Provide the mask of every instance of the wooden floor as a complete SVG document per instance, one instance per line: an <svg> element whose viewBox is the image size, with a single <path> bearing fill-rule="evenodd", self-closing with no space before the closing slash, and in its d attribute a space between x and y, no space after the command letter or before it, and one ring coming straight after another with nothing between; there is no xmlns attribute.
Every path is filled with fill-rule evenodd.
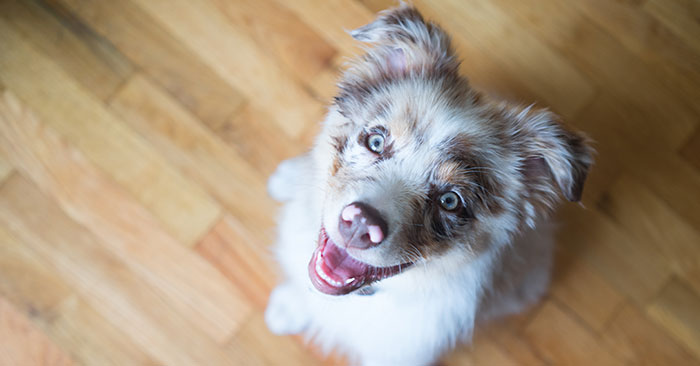
<svg viewBox="0 0 700 366"><path fill-rule="evenodd" d="M271 336L261 316L276 275L268 251L274 232L275 204L265 195L264 182L279 161L307 149L334 90L334 81L346 57L358 53L357 45L344 31L364 24L393 1L313 0L70 0L22 1L0 0L0 365L308 365L340 362L320 359L297 338ZM449 29L464 60L462 68L476 87L507 98L547 105L597 141L598 159L587 185L582 206L564 205L557 216L561 226L554 283L544 302L527 313L478 329L474 346L461 348L444 360L447 365L687 365L700 363L700 3L696 0L428 0L415 2L420 10Z"/></svg>

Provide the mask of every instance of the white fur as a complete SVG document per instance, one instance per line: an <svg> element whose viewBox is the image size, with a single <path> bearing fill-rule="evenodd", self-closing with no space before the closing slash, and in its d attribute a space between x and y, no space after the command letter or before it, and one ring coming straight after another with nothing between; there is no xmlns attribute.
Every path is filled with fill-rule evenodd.
<svg viewBox="0 0 700 366"><path fill-rule="evenodd" d="M425 22L416 9L404 5L382 13L376 21L351 33L356 39L376 44L366 55L355 60L342 78L339 95L328 115L312 152L282 163L268 182L269 195L283 202L276 253L286 280L272 292L266 314L267 325L275 334L303 334L327 351L336 350L347 355L352 362L367 365L426 365L436 362L441 355L459 342L469 342L476 323L519 311L542 296L548 286L553 246L551 225L542 224L549 208L558 201L557 186L568 200L579 201L585 177L592 160L587 138L559 124L551 112L492 102L471 89L465 79L458 75L458 64L447 35L437 25ZM348 255L373 267L390 267L411 262L415 264L396 274L343 296L329 296L314 289L307 270L322 226L333 243L344 243L337 227L342 209L355 201L373 205L389 227L380 244L367 249L347 248ZM445 175L466 185L478 198L462 206L474 210L468 221L441 238L430 231L437 221L431 215L437 183L445 183ZM394 147L379 159L361 142L366 131L384 127L387 146ZM474 157L455 168L449 152L463 146L462 159ZM434 211L441 217L456 217L457 212Z"/></svg>
<svg viewBox="0 0 700 366"><path fill-rule="evenodd" d="M309 280L307 266L315 247L321 222L322 192L312 184L300 184L304 176L309 183L314 175L310 156L303 156L282 164L271 180L271 187L285 187L278 182L289 182L288 189L275 192L276 197L290 197L283 208L276 254L288 279L272 293L266 314L267 326L277 334L302 333L328 351L335 349L347 355L352 362L367 365L425 365L433 363L447 350L459 342L470 341L475 322L518 311L537 300L545 290L548 284L552 245L550 231L529 231L514 242L493 243L490 249L474 258L467 260L464 256L448 254L373 285L376 293L370 296L352 294L336 297L323 294L314 289ZM496 275L503 275L504 257L513 260L530 260L532 265L527 273L506 273L524 279L523 286L509 288L503 293L493 293L490 286ZM509 236L494 236L494 240L508 240ZM487 295L490 300L484 307ZM504 222L505 227L513 224Z"/></svg>

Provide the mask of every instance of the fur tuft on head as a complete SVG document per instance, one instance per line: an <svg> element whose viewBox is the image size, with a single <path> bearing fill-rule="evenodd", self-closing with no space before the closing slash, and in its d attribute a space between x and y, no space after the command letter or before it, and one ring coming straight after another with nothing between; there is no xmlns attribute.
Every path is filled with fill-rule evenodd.
<svg viewBox="0 0 700 366"><path fill-rule="evenodd" d="M384 11L372 22L349 33L356 39L370 44L365 55L351 61L339 84L340 93L334 100L341 113L364 110L369 96L394 84L414 80L432 81L441 83L447 91L458 95L453 99L468 102L473 98L466 79L458 74L459 62L451 45L450 37L438 25L426 21L416 8L403 4L397 8Z"/></svg>
<svg viewBox="0 0 700 366"><path fill-rule="evenodd" d="M404 5L381 13L375 21L350 33L353 37L368 44L366 54L352 61L339 84L339 93L330 109L312 152L283 164L270 181L276 197L289 197L282 214L277 254L290 280L274 291L265 317L271 329L279 333L304 332L318 341L325 349L335 348L357 357L367 365L403 365L432 364L459 339L468 339L477 322L518 311L537 300L547 289L553 249L553 237L546 217L561 195L572 201L579 201L593 152L586 137L564 126L547 110L494 101L472 89L458 71L459 64L445 32L434 23L426 22L414 7Z"/></svg>
<svg viewBox="0 0 700 366"><path fill-rule="evenodd" d="M539 194L544 195L543 199L550 201L556 201L554 184L568 201L577 202L581 199L584 183L589 169L593 162L593 150L590 146L590 141L584 134L573 131L560 122L555 114L545 110L528 107L521 110L513 116L514 137L514 143L520 145L522 169L524 175L531 187L539 188Z"/></svg>
<svg viewBox="0 0 700 366"><path fill-rule="evenodd" d="M399 7L382 12L375 21L349 33L357 40L378 45L375 49L369 52L368 59L390 60L389 64L394 72L405 72L412 67L430 65L440 65L446 67L454 68L458 66L451 44L450 37L437 25L431 22L426 22L420 13L414 7L403 4Z"/></svg>

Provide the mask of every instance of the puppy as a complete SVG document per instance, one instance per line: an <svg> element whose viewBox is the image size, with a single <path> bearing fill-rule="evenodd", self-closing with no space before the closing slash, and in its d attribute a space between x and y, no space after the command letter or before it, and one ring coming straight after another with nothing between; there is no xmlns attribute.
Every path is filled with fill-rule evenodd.
<svg viewBox="0 0 700 366"><path fill-rule="evenodd" d="M447 35L439 26L425 21L415 8L404 5L380 14L377 20L350 33L355 39L372 45L365 55L353 61L339 83L339 93L332 104L314 146L308 154L283 162L269 180L269 194L283 203L276 253L286 278L272 293L265 316L269 329L278 334L303 333L327 351L336 350L347 355L352 362L367 365L424 365L433 363L458 342L469 341L476 323L520 310L538 300L548 286L553 243L546 216L558 200L559 191L569 201L578 201L593 157L586 138L558 123L556 116L545 110L491 101L473 89L458 72L459 63Z"/></svg>

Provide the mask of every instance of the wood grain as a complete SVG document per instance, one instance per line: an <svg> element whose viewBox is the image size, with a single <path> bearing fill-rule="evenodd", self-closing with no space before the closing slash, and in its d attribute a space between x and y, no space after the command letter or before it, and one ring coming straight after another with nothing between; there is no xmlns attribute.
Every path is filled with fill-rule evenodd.
<svg viewBox="0 0 700 366"><path fill-rule="evenodd" d="M196 251L220 270L224 275L241 289L252 302L260 308L264 308L269 293L276 282L276 276L273 270L274 264L270 248L256 241L254 236L242 223L230 216L225 216L212 229L208 235L204 237L196 247Z"/></svg>
<svg viewBox="0 0 700 366"><path fill-rule="evenodd" d="M4 365L41 365L64 366L72 365L73 363L67 355L48 340L44 334L34 327L24 315L15 309L5 300L0 297L0 362Z"/></svg>
<svg viewBox="0 0 700 366"><path fill-rule="evenodd" d="M84 297L87 303L114 325L131 335L133 340L142 347L157 361L171 365L185 365L215 363L226 361L225 357L213 340L199 333L196 327L202 323L196 322L192 314L178 314L177 308L164 302L157 289L147 283L140 274L100 245L99 239L66 216L56 204L39 192L37 187L21 178L17 178L5 184L0 195L0 221L37 254L52 265L56 276L72 284L76 293ZM171 334L191 334L191 338L171 339ZM44 230L38 231L30 230L42 223Z"/></svg>
<svg viewBox="0 0 700 366"><path fill-rule="evenodd" d="M217 339L222 339L231 334L246 315L248 308L247 301L241 296L237 296L237 290L207 263L197 256L190 255L189 251L161 229L150 214L117 186L93 168L79 152L65 145L52 130L43 127L32 114L20 105L18 100L6 92L0 100L0 113L1 123L0 146L11 160L44 191L53 196L73 219L91 229L114 254L124 259L129 259L125 263L159 291L160 295L168 299L171 307L193 318L194 324Z"/></svg>
<svg viewBox="0 0 700 366"><path fill-rule="evenodd" d="M13 172L13 168L10 164L6 157L4 157L1 153L0 155L0 184Z"/></svg>
<svg viewBox="0 0 700 366"><path fill-rule="evenodd" d="M579 365L587 364L604 365L622 365L623 363L612 355L607 348L595 339L595 335L574 319L554 303L549 302L545 304L525 330L525 334L531 339L534 346L548 361L554 364L570 365L574 364Z"/></svg>
<svg viewBox="0 0 700 366"><path fill-rule="evenodd" d="M0 229L0 269L3 275L0 279L0 294L24 315L53 342L68 353L80 365L123 365L127 363L134 363L143 365L154 364L150 357L128 336L129 332L123 332L98 313L81 298L70 285L56 275L55 267L25 242L10 234L4 224ZM32 347L32 344L24 344L24 348ZM27 182L19 178L20 183ZM21 350L16 348L13 352Z"/></svg>
<svg viewBox="0 0 700 366"><path fill-rule="evenodd" d="M363 46L346 33L373 20L376 12L397 4L395 0L119 0L0 0L0 365L343 365L341 357L324 358L297 337L275 337L265 327L262 314L270 291L279 279L272 252L278 206L266 194L265 181L281 161L309 150L348 58L361 52ZM451 35L464 73L474 88L514 102L548 107L595 140L596 162L586 182L582 206L563 204L556 215L558 247L552 285L544 300L521 314L478 326L472 346L461 346L441 361L448 365L700 365L700 103L700 8L696 0L472 0L414 1L427 18L441 24Z"/></svg>
<svg viewBox="0 0 700 366"><path fill-rule="evenodd" d="M616 317L602 333L604 341L608 342L609 348L614 350L616 354L621 355L628 364L641 365L692 365L698 363L685 348L666 336L664 330L645 316L643 312L633 305L625 304Z"/></svg>
<svg viewBox="0 0 700 366"><path fill-rule="evenodd" d="M264 107L275 104L276 108L268 109L273 115L280 129L292 137L298 137L308 123L318 120L323 113L322 106L298 85L295 80L283 71L277 62L265 53L260 45L241 32L209 1L188 2L190 1L139 1L138 5L170 31L182 42L195 50L204 61L225 80L239 89L252 103ZM276 85L276 88L268 88L264 85Z"/></svg>
<svg viewBox="0 0 700 366"><path fill-rule="evenodd" d="M106 109L100 101L81 87L46 56L38 52L5 22L0 19L0 66L3 70L0 80L35 111L43 122L55 129L79 148L100 168L126 187L157 215L169 230L185 243L192 243L203 234L220 213L219 206L197 184L184 178L171 166L142 138Z"/></svg>
<svg viewBox="0 0 700 366"><path fill-rule="evenodd" d="M133 70L131 63L117 50L90 29L75 21L69 16L52 12L35 1L4 1L0 6L0 14L16 28L25 37L31 41L34 46L50 58L69 74L83 87L89 90L99 98L105 100L120 86Z"/></svg>
<svg viewBox="0 0 700 366"><path fill-rule="evenodd" d="M659 295L657 299L648 306L647 311L654 320L660 325L668 330L675 338L680 343L684 345L693 352L696 358L700 356L700 314L697 310L700 306L700 296L689 287L682 282L675 279L668 283L668 284Z"/></svg>
<svg viewBox="0 0 700 366"><path fill-rule="evenodd" d="M625 299L605 278L591 268L585 262L563 250L558 253L554 278L551 289L551 296L569 308L590 327L597 331L601 331L616 314Z"/></svg>
<svg viewBox="0 0 700 366"><path fill-rule="evenodd" d="M271 228L272 222L268 213L273 209L272 201L266 196L264 178L251 168L250 164L215 136L177 103L144 78L137 75L125 83L124 87L112 98L110 105L115 112L134 129L147 139L153 142L153 146L175 166L199 182L214 197L250 227L262 232ZM208 228L214 223L208 222Z"/></svg>
<svg viewBox="0 0 700 366"><path fill-rule="evenodd" d="M130 1L88 0L50 0L50 5L58 12L68 12L83 21L85 25L93 29L104 37L156 82L164 88L186 108L205 122L220 123L230 118L244 101L243 96L233 87L226 83L193 52L177 40L150 16L142 11Z"/></svg>

